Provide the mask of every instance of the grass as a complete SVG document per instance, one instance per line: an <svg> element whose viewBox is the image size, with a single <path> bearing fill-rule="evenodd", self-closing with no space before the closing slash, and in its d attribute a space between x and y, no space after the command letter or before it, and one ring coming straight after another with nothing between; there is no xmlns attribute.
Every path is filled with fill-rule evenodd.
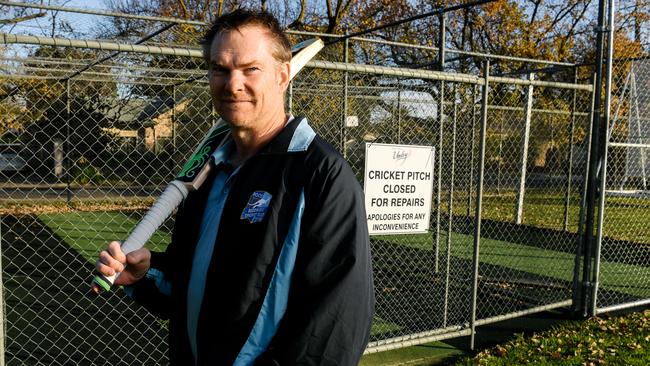
<svg viewBox="0 0 650 366"><path fill-rule="evenodd" d="M487 359L464 359L458 364L504 365L517 364L515 359L506 358L510 354L525 360L522 364L535 360L536 364L598 364L604 362L615 363L610 355L632 357L630 364L650 364L647 354L648 338L634 342L629 338L594 336L581 341L579 337L586 332L578 327L598 325L592 331L607 332L612 326L605 318L581 323L569 324L561 335L542 333L529 339L521 336L509 343L483 352L477 356ZM117 211L102 211L101 203L86 210L54 208L42 211L36 206L34 213L60 237L93 264L98 252L103 249L109 240L125 238L137 222L139 216ZM553 250L501 240L482 238L481 243L481 263L570 282L573 276L574 254L565 251ZM643 225L643 217L650 214L650 200L617 197L608 199L605 224L605 236L650 244L650 225ZM460 351L443 343L437 342L429 344L364 356L361 365L432 365ZM604 261L602 265L601 287L635 296L648 297L650 286L644 279L650 278L650 268L622 263ZM527 192L524 210L524 224L532 226L561 230L563 225L563 195L531 190ZM511 222L514 209L514 195L495 195L485 194L483 218ZM402 246L432 251L432 234L374 237ZM473 250L473 240L471 235L451 233L451 257L471 261ZM399 331L399 325L377 318L373 323L373 336ZM151 249L162 250L170 240L168 232L158 231L148 245ZM578 212L575 196L569 211L569 230L576 232ZM455 201L454 211L461 216L467 213L467 207ZM442 234L440 253L442 259L446 249L446 236ZM643 324L647 336L648 311ZM529 342L536 346L525 346L523 342ZM566 346L555 345L556 339ZM643 354L636 353L641 345ZM566 345L574 345L573 352ZM628 327L633 327L631 320Z"/></svg>
<svg viewBox="0 0 650 366"><path fill-rule="evenodd" d="M38 217L56 234L75 250L90 262L95 263L98 253L105 248L111 240L124 240L137 223L137 219L128 216L120 212L95 211L97 212L71 212L39 214ZM170 233L158 230L149 241L146 246L151 249L159 251L164 249L170 240Z"/></svg>
<svg viewBox="0 0 650 366"><path fill-rule="evenodd" d="M644 366L650 364L650 310L644 311L617 317L596 317L580 322L569 322L544 332L527 337L518 334L515 339L504 344L479 352L476 356L462 358L454 365L484 365L488 366L523 365L635 365Z"/></svg>
<svg viewBox="0 0 650 366"><path fill-rule="evenodd" d="M480 262L506 268L565 281L573 281L575 254L514 243L505 241L482 238L480 244ZM602 287L635 296L646 297L650 295L650 284L647 280L650 276L650 268L642 265L637 266L623 263L601 261L602 274L600 280ZM423 250L432 250L433 234L423 234L419 235L379 236L378 239L385 240L396 244ZM452 232L450 248L451 256L467 260L471 260L473 256L473 236ZM446 235L441 235L440 242L446 244ZM446 246L440 248L441 256L446 252Z"/></svg>
<svg viewBox="0 0 650 366"><path fill-rule="evenodd" d="M39 219L45 223L54 233L64 240L71 247L91 263L95 263L98 253L105 248L109 240L117 240L126 238L138 221L120 212L68 212L54 214L50 213L38 215ZM170 233L158 230L146 245L151 250L162 251L171 240ZM383 319L376 317L373 322L372 335L376 336L386 333L398 331L402 327Z"/></svg>
<svg viewBox="0 0 650 366"><path fill-rule="evenodd" d="M79 253L90 262L94 263L97 255L110 240L125 239L138 220L120 212L66 212L58 213L39 214L39 218ZM564 281L573 281L574 254L504 241L482 238L480 252L481 263L492 265ZM601 287L634 296L647 297L650 290L647 280L650 276L650 268L622 263L602 261ZM431 250L432 234L416 235L382 236L376 238L404 246L425 250ZM450 252L451 256L470 261L473 254L473 239L471 235L452 233ZM151 250L163 250L170 240L170 233L158 230L147 245ZM372 334L377 334L395 331L399 326L379 319ZM446 237L443 233L440 239L440 243L446 243ZM439 253L445 253L446 249L443 245Z"/></svg>
<svg viewBox="0 0 650 366"><path fill-rule="evenodd" d="M650 199L623 197L608 197L606 201L603 230L604 236L620 240L634 241L640 243L650 243L650 225L643 224L650 219ZM558 230L564 230L564 214L565 200L564 193L542 189L527 189L525 194L522 223L527 225ZM482 208L482 218L491 220L507 222L514 222L516 191L503 191L499 193L486 191L483 197ZM574 194L569 198L568 221L567 229L571 232L577 232L579 219L581 196ZM467 215L467 196L465 192L457 191L454 197L454 215ZM470 207L470 216L474 216L474 207ZM475 205L475 198L472 198L472 205ZM445 192L442 197L448 197Z"/></svg>

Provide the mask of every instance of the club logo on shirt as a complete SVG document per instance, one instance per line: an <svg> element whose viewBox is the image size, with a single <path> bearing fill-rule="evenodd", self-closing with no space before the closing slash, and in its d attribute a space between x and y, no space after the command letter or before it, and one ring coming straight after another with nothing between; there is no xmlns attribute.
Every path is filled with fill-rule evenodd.
<svg viewBox="0 0 650 366"><path fill-rule="evenodd" d="M265 215L268 210L272 196L272 195L267 192L263 191L255 191L250 197L246 206L242 212L240 219L248 219L250 223L254 223L261 222L264 218Z"/></svg>

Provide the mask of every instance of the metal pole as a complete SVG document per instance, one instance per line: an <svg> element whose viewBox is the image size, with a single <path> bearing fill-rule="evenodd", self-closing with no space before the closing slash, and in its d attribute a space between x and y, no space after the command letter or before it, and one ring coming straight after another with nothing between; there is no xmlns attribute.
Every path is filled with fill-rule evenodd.
<svg viewBox="0 0 650 366"><path fill-rule="evenodd" d="M71 188L71 158L70 153L71 149L70 134L70 118L71 114L70 101L70 79L66 79L66 110L65 119L66 133L64 153L64 158L66 170L66 201L68 206L71 206L72 195Z"/></svg>
<svg viewBox="0 0 650 366"><path fill-rule="evenodd" d="M476 119L476 97L478 94L478 85L474 85L472 97L472 117L470 142L469 146L470 152L470 158L469 167L470 169L468 177L468 188L467 211L467 215L468 219L471 215L472 199L472 185L474 176L474 150Z"/></svg>
<svg viewBox="0 0 650 366"><path fill-rule="evenodd" d="M440 71L444 72L446 52L445 53L446 39L446 14L442 13L439 17L439 54L438 52L439 59L438 59Z"/></svg>
<svg viewBox="0 0 650 366"><path fill-rule="evenodd" d="M177 87L174 85L172 85L172 113L171 117L172 139L172 149L170 163L171 161L171 174L174 174L176 170L175 162L178 161L175 159L176 153L176 123L177 119L176 110L176 95Z"/></svg>
<svg viewBox="0 0 650 366"><path fill-rule="evenodd" d="M441 212L442 169L443 153L443 143L444 125L443 121L444 115L445 85L444 81L440 81L438 112L439 118L438 132L437 163L437 190L435 203L436 207L436 226L434 234L434 269L436 273L439 272L439 256L440 234ZM444 58L445 34L445 15L441 14L439 18L440 19L439 36L439 71L444 72L445 62Z"/></svg>
<svg viewBox="0 0 650 366"><path fill-rule="evenodd" d="M531 118L532 120L533 92L533 85L529 85L527 91L527 96L525 112L525 124L522 138L520 171L519 172L519 183L515 211L515 223L518 225L522 223L523 210L523 206L525 194L525 188L527 169L527 162L529 145ZM534 80L534 75L532 72L529 76L529 80Z"/></svg>
<svg viewBox="0 0 650 366"><path fill-rule="evenodd" d="M639 143L642 143L643 136L641 128L641 116L639 108L639 103L637 91L636 77L636 73L633 66L630 73L631 77L630 98L634 100L634 111L636 114L636 130L639 141ZM646 163L646 151L645 147L640 147L639 149L640 167L641 165L642 182L643 190L647 190ZM633 115L631 110L629 113L630 117Z"/></svg>
<svg viewBox="0 0 650 366"><path fill-rule="evenodd" d="M503 127L504 122L502 113L499 116L500 123L499 124L499 130L498 135L499 137L497 167L497 173L496 190L498 195L501 196L501 183L502 165L503 135L504 128Z"/></svg>
<svg viewBox="0 0 650 366"><path fill-rule="evenodd" d="M478 289L479 263L479 256L481 229L481 218L485 161L485 147L487 120L487 111L489 87L489 75L490 63L487 59L485 63L483 93L481 116L480 141L479 146L479 168L477 184L477 198L475 216L475 227L473 245L473 272L472 295L472 300L470 326L471 331L470 342L470 349L474 349L476 318L477 295Z"/></svg>
<svg viewBox="0 0 650 366"><path fill-rule="evenodd" d="M581 235L585 226L586 211L587 191L589 176L589 171L591 151L591 143L586 143L587 149L585 153L586 158L583 178L578 227L577 233L576 254L574 265L573 290L573 312L576 313L582 309L582 301L584 300L583 289L580 283L580 278L581 260L584 255L584 236ZM588 120L591 121L595 112L594 108L596 91L595 84L596 78L595 73L592 77L592 84L594 87L592 91L591 104L591 118ZM586 141L591 141L593 133L593 125L589 122L587 125L588 129L586 137Z"/></svg>
<svg viewBox="0 0 650 366"><path fill-rule="evenodd" d="M610 137L608 131L608 125L611 108L611 95L612 67L614 40L614 14L615 0L608 0L608 15L609 19L608 40L606 64L606 75L603 122L604 138L604 143L601 161L600 187L599 206L597 222L597 235L595 245L594 262L594 270L592 275L593 291L588 315L592 316L596 314L599 275L600 269L600 258L603 234L604 214L605 209L608 153L608 146Z"/></svg>
<svg viewBox="0 0 650 366"><path fill-rule="evenodd" d="M6 323L5 314L6 314L5 310L4 289L3 280L2 251L2 218L0 215L0 366L5 366L5 360L4 356L5 352L5 321Z"/></svg>
<svg viewBox="0 0 650 366"><path fill-rule="evenodd" d="M401 133L402 135L401 126L401 87L402 86L398 85L397 106L397 121L398 131L397 138L398 144L401 144Z"/></svg>
<svg viewBox="0 0 650 366"><path fill-rule="evenodd" d="M583 292L582 314L585 318L589 315L588 308L589 301L588 297L593 294L593 285L590 281L591 277L592 263L592 258L594 246L594 230L596 194L598 179L601 131L602 127L601 121L602 89L603 39L603 34L606 30L604 26L605 18L604 0L599 0L597 36L596 67L596 81L595 85L596 89L594 108L590 157L589 176L587 187L586 214L586 222L584 236L584 243L585 256L583 270Z"/></svg>
<svg viewBox="0 0 650 366"><path fill-rule="evenodd" d="M453 89L454 100L453 105L453 115L451 151L451 160L450 183L448 198L449 205L448 206L448 224L446 242L446 252L445 287L444 304L443 327L447 327L448 302L450 273L451 241L453 226L453 203L454 183L455 169L456 147L457 110L457 84L454 84Z"/></svg>
<svg viewBox="0 0 650 366"><path fill-rule="evenodd" d="M568 160L567 183L565 196L564 219L563 229L566 233L568 231L570 198L572 186L573 162L573 149L574 151L573 143L575 127L577 96L577 91L573 89L573 98L571 112L569 131L569 143ZM574 83L578 84L578 75L577 68L573 67L574 75Z"/></svg>
<svg viewBox="0 0 650 366"><path fill-rule="evenodd" d="M177 122L176 111L174 107L172 110L172 139L173 153L175 156L176 152L176 136L177 138L176 129L176 120ZM172 85L172 96L174 105L175 107L177 89L175 85Z"/></svg>
<svg viewBox="0 0 650 366"><path fill-rule="evenodd" d="M343 114L341 123L340 142L341 150L345 159L347 159L346 136L346 121L348 113L348 87L349 75L348 71L344 71L344 79L343 102ZM348 58L349 40L346 38L344 41L344 55L343 59L345 64L349 63L348 62Z"/></svg>

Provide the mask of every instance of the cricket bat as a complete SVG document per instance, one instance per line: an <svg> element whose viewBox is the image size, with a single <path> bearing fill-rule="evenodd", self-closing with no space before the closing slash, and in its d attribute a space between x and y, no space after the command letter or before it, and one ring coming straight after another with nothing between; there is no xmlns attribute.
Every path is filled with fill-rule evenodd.
<svg viewBox="0 0 650 366"><path fill-rule="evenodd" d="M225 121L219 119L208 132L176 178L170 182L162 193L128 237L121 245L122 251L126 254L143 247L155 232L173 212L176 207L185 199L190 191L197 190L203 183L210 172L211 166L208 162L212 154L218 149L220 141L216 137L229 128ZM290 71L290 80L324 47L323 41L315 38L298 43L292 47L292 57ZM110 290L119 273L109 277L96 273L91 287L93 292L98 294Z"/></svg>

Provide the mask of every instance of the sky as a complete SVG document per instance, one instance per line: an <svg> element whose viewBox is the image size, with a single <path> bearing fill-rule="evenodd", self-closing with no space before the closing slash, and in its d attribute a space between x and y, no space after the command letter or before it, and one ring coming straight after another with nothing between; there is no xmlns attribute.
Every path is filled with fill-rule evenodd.
<svg viewBox="0 0 650 366"><path fill-rule="evenodd" d="M57 12L57 18L67 20L72 26L76 30L84 34L91 34L93 29L96 25L98 20L106 19L106 17L91 15L78 14L69 12ZM38 33L48 32L51 24L51 11L47 11L48 16L29 21L19 23L19 25L13 28L4 27L1 31L11 33L22 34L45 35ZM50 1L44 3L60 6L75 8L80 8L95 9L107 11L106 7L103 0L65 0L61 1ZM40 10L34 9L30 12L37 12ZM44 29L39 31L39 28Z"/></svg>

